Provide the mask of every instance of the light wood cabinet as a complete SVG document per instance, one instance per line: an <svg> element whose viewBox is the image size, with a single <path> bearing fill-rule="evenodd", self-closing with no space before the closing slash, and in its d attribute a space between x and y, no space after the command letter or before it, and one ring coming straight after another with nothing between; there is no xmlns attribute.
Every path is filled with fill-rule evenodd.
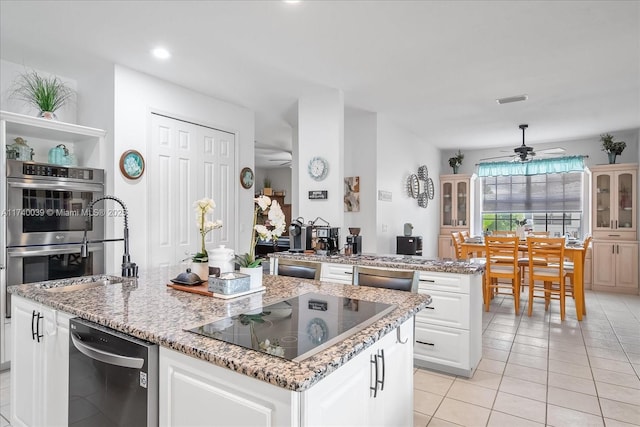
<svg viewBox="0 0 640 427"><path fill-rule="evenodd" d="M591 287L595 290L604 290L628 293L638 293L638 242L612 241L593 241L593 254L594 264L598 268L593 268L592 277L593 282Z"/></svg>
<svg viewBox="0 0 640 427"><path fill-rule="evenodd" d="M62 426L68 424L68 336L70 315L14 295L12 299L12 319L13 323L11 381L11 424L15 426L37 426L41 425Z"/></svg>
<svg viewBox="0 0 640 427"><path fill-rule="evenodd" d="M458 231L470 231L470 195L471 175L453 174L451 175L440 175L440 231L438 256L441 258L455 258L454 250L451 244L451 232ZM445 242L448 238L449 243Z"/></svg>
<svg viewBox="0 0 640 427"><path fill-rule="evenodd" d="M638 164L614 164L612 165L600 165L592 167L592 198L593 202L592 221L592 231L594 239L623 240L636 240L637 226L637 178Z"/></svg>
<svg viewBox="0 0 640 427"><path fill-rule="evenodd" d="M637 183L638 164L611 164L607 165L598 165L591 167L592 199L592 233L593 237L591 289L638 294L638 284L637 197L638 190Z"/></svg>

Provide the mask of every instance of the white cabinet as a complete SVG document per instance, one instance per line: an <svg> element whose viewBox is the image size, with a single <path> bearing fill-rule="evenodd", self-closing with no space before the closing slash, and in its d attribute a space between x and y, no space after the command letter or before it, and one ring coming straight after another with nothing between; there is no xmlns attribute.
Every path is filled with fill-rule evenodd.
<svg viewBox="0 0 640 427"><path fill-rule="evenodd" d="M11 381L11 423L15 426L62 426L67 424L68 416L68 332L70 315L13 295L12 300L12 319L13 323Z"/></svg>
<svg viewBox="0 0 640 427"><path fill-rule="evenodd" d="M445 258L456 259L455 252L451 239L451 232L470 231L470 201L471 175L465 175L453 174L451 175L440 175L440 182L441 193L440 202L440 231L438 249L438 257Z"/></svg>
<svg viewBox="0 0 640 427"><path fill-rule="evenodd" d="M482 352L482 278L480 274L468 275L432 272L420 272L419 293L429 294L432 299L431 305L416 315L414 360L416 365L468 377L472 376L480 360Z"/></svg>
<svg viewBox="0 0 640 427"><path fill-rule="evenodd" d="M595 166L591 167L592 175L592 198L593 202L592 221L593 240L605 239L612 240L636 240L637 222L637 176L638 164L614 164Z"/></svg>
<svg viewBox="0 0 640 427"><path fill-rule="evenodd" d="M438 237L438 258L456 259L457 257L455 253L455 249L453 245L452 236L449 234L445 234Z"/></svg>
<svg viewBox="0 0 640 427"><path fill-rule="evenodd" d="M160 426L203 425L203 420L215 419L215 425L253 426L332 426L411 425L413 421L413 317L399 326L400 332L393 331L306 391L297 392L278 387L163 347L160 348Z"/></svg>
<svg viewBox="0 0 640 427"><path fill-rule="evenodd" d="M594 264L598 268L593 268L592 277L592 288L595 290L603 290L630 293L638 293L638 261L639 257L638 242L612 241L593 241L593 254Z"/></svg>
<svg viewBox="0 0 640 427"><path fill-rule="evenodd" d="M321 279L319 280L345 284L351 284L353 279L353 266L348 264L330 263L322 263L321 272Z"/></svg>
<svg viewBox="0 0 640 427"><path fill-rule="evenodd" d="M397 329L391 332L326 378L302 394L302 425L343 426L404 426L413 424L413 319L408 319Z"/></svg>

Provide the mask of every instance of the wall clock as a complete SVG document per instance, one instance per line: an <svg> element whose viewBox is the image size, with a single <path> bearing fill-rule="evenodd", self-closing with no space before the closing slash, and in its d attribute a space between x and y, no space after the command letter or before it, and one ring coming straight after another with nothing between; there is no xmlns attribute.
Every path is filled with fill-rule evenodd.
<svg viewBox="0 0 640 427"><path fill-rule="evenodd" d="M137 179L141 177L144 172L145 166L144 158L138 151L134 150L129 150L124 152L121 156L119 165L121 172L126 178L131 179Z"/></svg>
<svg viewBox="0 0 640 427"><path fill-rule="evenodd" d="M328 340L328 327L325 321L319 318L315 318L310 320L307 327L307 333L310 340L311 341L316 344L321 344Z"/></svg>
<svg viewBox="0 0 640 427"><path fill-rule="evenodd" d="M327 160L321 157L315 157L310 160L308 167L308 172L311 178L318 181L325 179L328 173L329 166Z"/></svg>
<svg viewBox="0 0 640 427"><path fill-rule="evenodd" d="M248 189L252 187L254 182L254 174L251 168L247 167L246 167L241 170L240 177L240 181L243 188Z"/></svg>

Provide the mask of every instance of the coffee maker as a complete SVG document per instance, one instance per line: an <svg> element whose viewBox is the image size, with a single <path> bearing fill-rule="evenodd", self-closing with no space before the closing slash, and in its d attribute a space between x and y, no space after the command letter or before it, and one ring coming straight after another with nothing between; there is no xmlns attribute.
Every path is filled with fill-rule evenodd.
<svg viewBox="0 0 640 427"><path fill-rule="evenodd" d="M319 226L315 226L316 244L316 253L323 255L334 255L339 253L339 227Z"/></svg>
<svg viewBox="0 0 640 427"><path fill-rule="evenodd" d="M291 222L289 229L290 241L290 252L297 252L299 253L312 248L312 226L304 224L304 219L298 218Z"/></svg>
<svg viewBox="0 0 640 427"><path fill-rule="evenodd" d="M360 228L349 227L350 235L346 237L347 246L350 250L350 254L354 255L358 255L362 253L362 236L359 235L360 231ZM344 251L347 252L347 250Z"/></svg>

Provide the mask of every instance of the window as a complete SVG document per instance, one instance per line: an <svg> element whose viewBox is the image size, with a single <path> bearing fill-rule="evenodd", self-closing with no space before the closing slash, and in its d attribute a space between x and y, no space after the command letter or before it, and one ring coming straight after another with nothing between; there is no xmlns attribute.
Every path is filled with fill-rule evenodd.
<svg viewBox="0 0 640 427"><path fill-rule="evenodd" d="M575 172L524 176L489 176L481 178L482 192L482 216L483 230L515 230L516 222L527 218L527 224L537 231L549 231L551 236L558 234L563 235L568 232L578 236L582 236L583 211L582 213L583 177L583 172Z"/></svg>

